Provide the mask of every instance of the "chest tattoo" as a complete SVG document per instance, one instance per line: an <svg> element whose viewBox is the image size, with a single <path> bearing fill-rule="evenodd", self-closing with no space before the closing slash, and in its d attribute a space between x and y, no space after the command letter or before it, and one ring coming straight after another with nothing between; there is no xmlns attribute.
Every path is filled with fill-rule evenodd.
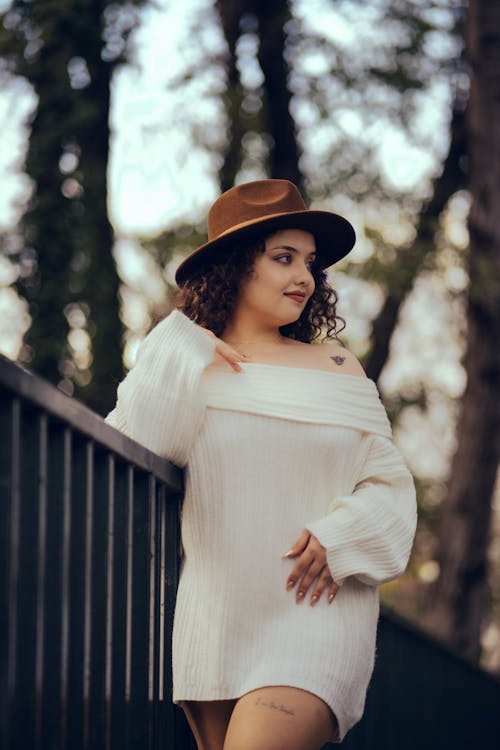
<svg viewBox="0 0 500 750"><path fill-rule="evenodd" d="M330 359L334 361L337 365L342 365L345 361L346 357L338 356L339 355L335 356L330 356Z"/></svg>

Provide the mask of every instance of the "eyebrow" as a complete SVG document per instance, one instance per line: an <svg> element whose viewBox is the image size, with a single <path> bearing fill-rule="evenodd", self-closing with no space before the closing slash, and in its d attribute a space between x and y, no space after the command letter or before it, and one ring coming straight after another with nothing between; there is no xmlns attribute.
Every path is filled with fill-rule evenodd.
<svg viewBox="0 0 500 750"><path fill-rule="evenodd" d="M290 251L299 254L301 252L292 246L284 245L277 245L279 246L271 247L270 249L271 251L281 249ZM311 257L312 256L316 257L317 253L317 250L313 250L308 253L307 252L307 257Z"/></svg>

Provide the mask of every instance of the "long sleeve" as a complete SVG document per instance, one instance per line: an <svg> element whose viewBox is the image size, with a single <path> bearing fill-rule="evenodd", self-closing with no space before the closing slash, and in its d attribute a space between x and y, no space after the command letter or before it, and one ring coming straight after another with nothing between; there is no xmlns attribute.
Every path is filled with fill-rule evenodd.
<svg viewBox="0 0 500 750"><path fill-rule="evenodd" d="M308 529L326 549L328 563L333 579L340 585L349 576L356 576L361 582L371 585L377 585L397 577L404 571L409 557L416 525L416 511L415 490L413 480L399 452L390 439L374 434L365 434L365 456L357 475L356 485L352 494L335 497L330 507L330 514L306 525Z"/></svg>
<svg viewBox="0 0 500 750"><path fill-rule="evenodd" d="M141 345L136 364L118 387L116 407L108 415L105 421L154 452L180 466L186 465L190 448L203 419L204 407L199 386L202 373L214 358L215 344L202 330L179 311L175 310L152 330Z"/></svg>

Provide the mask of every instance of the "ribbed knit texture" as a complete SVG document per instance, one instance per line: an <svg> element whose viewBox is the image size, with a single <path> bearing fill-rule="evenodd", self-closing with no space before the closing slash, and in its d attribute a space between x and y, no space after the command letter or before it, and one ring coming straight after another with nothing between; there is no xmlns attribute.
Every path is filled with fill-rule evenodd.
<svg viewBox="0 0 500 750"><path fill-rule="evenodd" d="M156 452L186 467L186 490L182 518L183 566L177 600L173 639L174 701L232 699L258 687L282 684L296 686L322 697L337 715L341 739L362 714L367 686L372 672L379 604L376 584L398 576L406 566L415 527L415 497L413 481L390 437L390 427L373 381L360 377L301 368L243 363L243 373L234 373L226 363L214 363L214 342L177 310L147 336L137 363L118 389L118 403L107 421ZM295 603L294 593L284 587L294 561L281 558L306 527L325 545L332 577L342 586L332 604L323 596L315 607Z"/></svg>

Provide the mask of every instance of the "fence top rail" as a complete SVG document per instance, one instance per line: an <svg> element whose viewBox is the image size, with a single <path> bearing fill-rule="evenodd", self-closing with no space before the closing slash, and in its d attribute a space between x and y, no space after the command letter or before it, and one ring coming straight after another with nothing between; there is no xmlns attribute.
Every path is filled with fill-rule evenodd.
<svg viewBox="0 0 500 750"><path fill-rule="evenodd" d="M156 477L170 486L173 491L182 492L182 473L180 469L105 423L102 418L80 402L68 396L38 376L0 355L0 387L39 408L57 420L67 423L76 431L83 434L114 453L121 458L151 473Z"/></svg>

